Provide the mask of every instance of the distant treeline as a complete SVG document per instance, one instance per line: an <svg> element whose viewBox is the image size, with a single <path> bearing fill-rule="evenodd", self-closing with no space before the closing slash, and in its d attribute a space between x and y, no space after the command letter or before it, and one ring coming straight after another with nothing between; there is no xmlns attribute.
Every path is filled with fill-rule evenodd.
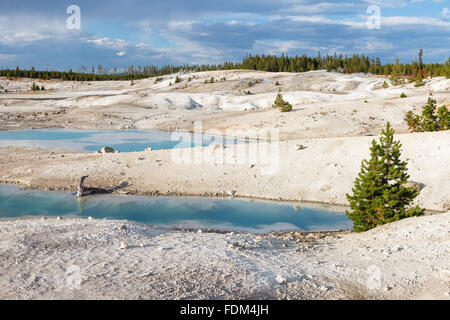
<svg viewBox="0 0 450 320"><path fill-rule="evenodd" d="M239 69L244 69L274 72L302 72L325 69L329 71L336 71L344 73L370 73L380 75L390 75L394 68L395 64L388 64L382 65L380 58L370 58L364 55L354 55L350 57L341 55L323 56L319 53L317 57L310 57L305 55L292 57L284 54L280 56L266 55L246 55L241 63L226 62L221 64L170 66L157 67L153 65L147 66L130 66L124 71L118 72L117 68L105 67L101 65L96 67L92 66L89 71L84 65L75 72L71 70L65 71L38 71L33 68L29 70L23 70L18 67L14 69L0 69L0 76L11 78L28 78L45 80L58 79L76 81L134 80L161 76L179 72L194 72ZM408 64L400 64L403 75L407 77L415 77L419 69L423 76L445 76L450 77L450 57L445 63L423 64L420 53L418 62L414 61Z"/></svg>
<svg viewBox="0 0 450 320"><path fill-rule="evenodd" d="M285 55L281 55L281 57L260 55L253 56L249 55L244 58L240 67L246 69L276 72L302 72L318 70L336 71L346 73L370 73L378 75L390 75L394 68L395 64L388 64L382 65L380 58L370 58L364 55L354 55L350 57L340 55L322 56L320 54L316 57L310 57L305 55L292 57ZM439 76L450 75L450 57L446 63L422 64L422 53L419 53L419 59L408 64L399 64L404 77L415 77L418 71L421 70L423 76Z"/></svg>

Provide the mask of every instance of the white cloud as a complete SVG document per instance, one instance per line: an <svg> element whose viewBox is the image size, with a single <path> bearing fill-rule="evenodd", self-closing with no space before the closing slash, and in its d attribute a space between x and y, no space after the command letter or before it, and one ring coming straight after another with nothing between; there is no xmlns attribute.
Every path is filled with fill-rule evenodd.
<svg viewBox="0 0 450 320"><path fill-rule="evenodd" d="M292 50L296 50L313 49L310 43L302 41L293 41L261 40L257 40L253 43L252 50L254 52L258 52L266 54L275 55L280 55L284 53L290 52ZM319 48L314 48L317 49Z"/></svg>
<svg viewBox="0 0 450 320"><path fill-rule="evenodd" d="M85 42L94 44L95 46L100 47L116 50L122 50L128 46L128 44L125 40L119 39L114 39L107 37L101 37L103 38L91 39L84 39Z"/></svg>
<svg viewBox="0 0 450 320"><path fill-rule="evenodd" d="M121 51L116 53L117 55L117 56L121 57L125 55L127 53L125 51Z"/></svg>
<svg viewBox="0 0 450 320"><path fill-rule="evenodd" d="M390 17L382 17L382 26L395 26L418 25L428 25L436 28L441 27L450 28L450 22L443 21L439 19L435 18L427 17L419 17L399 16L394 16Z"/></svg>
<svg viewBox="0 0 450 320"><path fill-rule="evenodd" d="M448 8L443 8L441 15L443 18L449 18L450 16L450 12Z"/></svg>
<svg viewBox="0 0 450 320"><path fill-rule="evenodd" d="M0 44L11 46L20 46L29 44L35 42L50 39L59 39L70 38L74 33L73 31L66 28L65 20L61 19L53 19L38 15L17 15L13 16L9 15L0 15Z"/></svg>
<svg viewBox="0 0 450 320"><path fill-rule="evenodd" d="M4 54L0 53L0 61L9 61L17 58L17 55L11 54Z"/></svg>

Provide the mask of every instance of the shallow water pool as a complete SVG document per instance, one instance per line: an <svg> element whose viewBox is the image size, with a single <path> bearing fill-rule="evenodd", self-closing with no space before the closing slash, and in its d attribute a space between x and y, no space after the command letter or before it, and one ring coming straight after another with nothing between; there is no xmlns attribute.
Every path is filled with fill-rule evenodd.
<svg viewBox="0 0 450 320"><path fill-rule="evenodd" d="M150 130L108 130L94 131L59 129L34 129L30 130L22 130L0 131L0 146L11 145L30 146L35 147L72 150L85 151L92 151L99 150L104 146L109 146L121 152L127 152L142 151L149 147L155 150L165 149L182 148L201 146L241 143L242 142L231 138L225 139L221 136L217 136L187 133L188 132L166 132Z"/></svg>
<svg viewBox="0 0 450 320"><path fill-rule="evenodd" d="M78 200L72 193L20 190L18 186L0 185L0 218L16 218L32 216L54 216L75 215L81 217L86 217L130 220L160 226L169 226L191 228L210 228L220 230L240 231L256 233L264 233L286 231L319 231L344 230L351 229L352 225L343 211L309 206L301 203L293 204L263 201L254 201L230 199L183 197L156 197L134 196L102 195L88 196Z"/></svg>

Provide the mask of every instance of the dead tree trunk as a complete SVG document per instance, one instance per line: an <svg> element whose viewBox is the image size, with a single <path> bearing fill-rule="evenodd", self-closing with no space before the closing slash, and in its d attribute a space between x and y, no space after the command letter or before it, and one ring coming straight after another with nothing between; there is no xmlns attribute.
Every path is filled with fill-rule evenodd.
<svg viewBox="0 0 450 320"><path fill-rule="evenodd" d="M87 176L83 176L78 180L77 193L77 197L81 197L87 194L86 189L84 186L84 180L89 177Z"/></svg>

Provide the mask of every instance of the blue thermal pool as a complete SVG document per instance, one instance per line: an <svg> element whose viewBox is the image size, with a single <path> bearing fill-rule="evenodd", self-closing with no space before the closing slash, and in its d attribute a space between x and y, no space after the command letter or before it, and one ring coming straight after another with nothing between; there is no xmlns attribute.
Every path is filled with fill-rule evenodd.
<svg viewBox="0 0 450 320"><path fill-rule="evenodd" d="M218 145L240 143L241 141L231 138L226 139L221 136L215 136L198 134L194 134L186 132L166 132L150 130L110 130L92 131L61 129L33 129L29 130L20 130L0 131L0 146L13 145L28 146L45 148L75 150L82 151L92 151L99 150L104 146L109 146L121 152L127 152L142 151L149 147L155 150L204 146L214 144Z"/></svg>
<svg viewBox="0 0 450 320"><path fill-rule="evenodd" d="M95 195L77 199L75 195L67 192L53 192L21 190L16 186L0 185L0 218L16 218L38 216L72 216L128 220L161 226L169 226L191 228L210 228L220 230L230 230L257 233L264 233L286 231L301 231L344 230L351 229L352 225L341 208L337 211L332 209L309 206L301 203L293 204L276 202L210 198L179 197L175 198L165 197L130 196L108 195Z"/></svg>

